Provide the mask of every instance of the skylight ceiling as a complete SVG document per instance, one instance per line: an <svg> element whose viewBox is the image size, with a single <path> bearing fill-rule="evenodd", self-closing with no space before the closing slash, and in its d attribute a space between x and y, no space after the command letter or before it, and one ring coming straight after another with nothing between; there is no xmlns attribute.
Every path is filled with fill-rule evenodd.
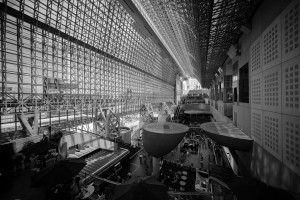
<svg viewBox="0 0 300 200"><path fill-rule="evenodd" d="M235 43L241 33L240 29L241 25L245 24L249 19L254 10L254 0L214 0L216 1L207 0L133 0L134 3L141 12L145 18L159 36L163 43L178 61L179 65L186 70L187 74L198 79L201 83L203 87L209 87L211 81L215 78L214 74L216 73L218 68L222 66L227 56L227 52L230 46Z"/></svg>

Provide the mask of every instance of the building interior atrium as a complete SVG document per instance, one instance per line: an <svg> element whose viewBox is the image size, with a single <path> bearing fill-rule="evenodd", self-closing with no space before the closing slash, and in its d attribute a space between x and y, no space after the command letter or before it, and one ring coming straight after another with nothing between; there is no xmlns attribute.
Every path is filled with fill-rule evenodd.
<svg viewBox="0 0 300 200"><path fill-rule="evenodd" d="M71 200L75 199L102 200L158 199L183 200L209 199L214 200L279 199L300 199L300 10L300 0L0 0L1 27L0 54L0 160L0 200ZM193 86L185 85L193 80Z"/></svg>

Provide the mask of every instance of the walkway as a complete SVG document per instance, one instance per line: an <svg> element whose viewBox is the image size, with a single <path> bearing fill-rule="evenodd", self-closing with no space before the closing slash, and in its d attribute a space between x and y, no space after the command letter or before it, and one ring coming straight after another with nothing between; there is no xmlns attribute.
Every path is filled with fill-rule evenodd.
<svg viewBox="0 0 300 200"><path fill-rule="evenodd" d="M213 153L208 147L207 140L206 138L205 145L200 143L200 147L198 149L198 154L189 154L189 155L183 165L191 165L192 162L194 168L198 168L207 169L208 171L210 161L212 161ZM171 152L164 157L167 161L168 160L176 162L176 160L180 158L180 153L181 155L180 148L178 147L173 150L173 153ZM204 161L201 161L201 157L200 155L202 152L203 160Z"/></svg>
<svg viewBox="0 0 300 200"><path fill-rule="evenodd" d="M143 148L138 154L131 159L130 164L130 172L131 172L133 176L142 176L151 175L152 171L152 163L151 159L153 159L149 156L148 158L147 154ZM190 154L189 156L183 164L184 165L190 165L192 162L194 168L201 168L207 170L208 170L210 161L212 162L213 154L213 153L208 147L207 140L206 138L205 145L201 144L199 149L198 154ZM163 158L167 160L176 162L177 158L178 160L180 156L180 150L179 146L173 150L173 154L172 151ZM145 155L147 156L143 157L140 161L139 155ZM202 153L203 159L201 162L201 158L200 153Z"/></svg>
<svg viewBox="0 0 300 200"><path fill-rule="evenodd" d="M150 176L152 173L152 160L151 162L152 157L148 156L144 149L143 149L131 159L130 164L130 172L131 172L133 176ZM138 157L141 155L143 155L143 158L141 159Z"/></svg>

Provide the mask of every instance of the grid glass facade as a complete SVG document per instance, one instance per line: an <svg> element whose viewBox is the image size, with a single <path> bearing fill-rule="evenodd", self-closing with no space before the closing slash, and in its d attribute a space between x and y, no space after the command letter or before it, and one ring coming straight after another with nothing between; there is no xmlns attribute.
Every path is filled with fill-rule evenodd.
<svg viewBox="0 0 300 200"><path fill-rule="evenodd" d="M98 108L111 107L115 113L122 115L138 112L143 103L174 102L177 69L172 58L162 53L162 49L149 37L142 31L139 25L126 11L118 1L110 0L85 0L81 1L73 0L69 1L53 0L46 1L24 0L17 1L3 0L1 4L1 85L1 124L1 132L8 132L22 129L17 116L22 114L39 113L39 126L58 124L62 127L77 125L81 123L89 123L96 119Z"/></svg>

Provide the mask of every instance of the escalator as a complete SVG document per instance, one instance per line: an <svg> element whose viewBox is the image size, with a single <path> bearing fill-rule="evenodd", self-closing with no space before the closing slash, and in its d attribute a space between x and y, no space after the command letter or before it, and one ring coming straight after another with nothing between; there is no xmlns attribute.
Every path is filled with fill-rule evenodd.
<svg viewBox="0 0 300 200"><path fill-rule="evenodd" d="M110 151L106 150L96 151L88 156L84 158L87 163L87 165L80 171L79 175L81 179L85 181L90 181L88 180L93 179L92 175L97 175L102 173L121 160L126 157L129 153L129 151L125 149L120 149L122 150L118 152Z"/></svg>

